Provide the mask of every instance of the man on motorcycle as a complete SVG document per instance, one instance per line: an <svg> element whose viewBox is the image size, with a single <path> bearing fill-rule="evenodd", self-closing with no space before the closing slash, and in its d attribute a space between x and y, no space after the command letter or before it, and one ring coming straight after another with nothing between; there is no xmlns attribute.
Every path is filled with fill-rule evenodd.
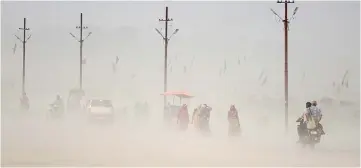
<svg viewBox="0 0 361 168"><path fill-rule="evenodd" d="M187 105L185 104L183 104L183 105L180 109L177 116L177 124L179 124L181 129L184 130L188 128L189 121L189 117Z"/></svg>
<svg viewBox="0 0 361 168"><path fill-rule="evenodd" d="M317 127L321 132L322 136L323 135L326 133L323 131L323 127L320 123L320 122L322 118L322 113L321 109L317 107L317 103L314 99L311 103L310 112L311 110L311 115L314 119L316 123Z"/></svg>
<svg viewBox="0 0 361 168"><path fill-rule="evenodd" d="M307 128L306 124L307 120L306 115L309 113L311 105L313 105L309 102L307 102L306 105L306 109L303 111L302 115L298 118L296 122L299 122L300 123L297 127L298 134L299 138L298 143L301 142L302 138L307 134Z"/></svg>

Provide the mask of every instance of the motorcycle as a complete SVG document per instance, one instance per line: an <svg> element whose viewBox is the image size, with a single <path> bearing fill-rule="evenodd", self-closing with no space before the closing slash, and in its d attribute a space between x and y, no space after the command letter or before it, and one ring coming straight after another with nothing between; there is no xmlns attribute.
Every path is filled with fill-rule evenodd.
<svg viewBox="0 0 361 168"><path fill-rule="evenodd" d="M301 141L302 147L306 147L308 144L311 149L314 149L316 144L320 143L321 137L321 131L317 127L313 129L306 129L304 133L304 135L301 139ZM296 122L298 122L300 123L299 127L303 121L300 117Z"/></svg>
<svg viewBox="0 0 361 168"><path fill-rule="evenodd" d="M50 104L49 110L48 110L51 116L51 117L55 118L62 117L64 112L63 108L56 104Z"/></svg>

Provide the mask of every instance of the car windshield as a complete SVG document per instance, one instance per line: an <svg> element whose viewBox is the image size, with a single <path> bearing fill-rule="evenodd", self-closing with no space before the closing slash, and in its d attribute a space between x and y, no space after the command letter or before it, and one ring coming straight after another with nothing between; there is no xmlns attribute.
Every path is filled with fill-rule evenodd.
<svg viewBox="0 0 361 168"><path fill-rule="evenodd" d="M111 101L109 100L92 100L91 102L91 106L97 106L100 107L98 106L107 107L111 107L112 105Z"/></svg>

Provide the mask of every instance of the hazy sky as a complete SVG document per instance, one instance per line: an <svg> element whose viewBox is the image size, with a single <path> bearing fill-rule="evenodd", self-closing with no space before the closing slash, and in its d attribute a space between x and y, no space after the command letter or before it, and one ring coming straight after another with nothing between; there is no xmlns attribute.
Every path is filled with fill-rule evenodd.
<svg viewBox="0 0 361 168"><path fill-rule="evenodd" d="M157 21L164 17L166 4L169 8L169 16L175 20L170 24L170 33L177 28L181 29L171 40L169 46L169 58L173 68L169 75L169 90L188 90L201 99L213 100L218 95L227 100L238 94L264 94L275 97L283 98L284 66L284 41L282 24L271 12L270 7L283 17L284 13L284 6L275 2L133 2L77 2L73 1L65 2L2 2L1 46L2 50L2 82L5 87L15 83L15 94L19 95L21 86L21 44L13 35L23 36L18 28L23 26L23 18L27 17L27 24L32 35L27 44L27 87L29 94L43 92L53 96L57 91L65 95L69 89L78 86L79 44L68 34L71 32L78 36L79 32L75 27L79 25L81 12L82 12L84 25L90 27L83 33L94 32L84 43L84 55L88 61L84 68L84 88L91 90L98 96L105 91L110 94L123 94L138 99L145 96L156 96L163 91L163 73L162 69L164 60L163 45L161 38L153 28L163 28L164 24ZM292 15L294 8L299 7L297 14L291 22L289 36L289 74L290 96L320 97L326 95L333 96L332 81L339 82L344 72L349 69L350 88L348 92L358 97L359 93L360 69L360 2L297 2L289 6L289 15ZM268 76L268 82L261 89L258 78L263 68ZM121 57L117 75L113 75L111 65L116 56ZM192 74L183 74L183 65L188 66L195 55L194 66L189 70ZM219 72L226 58L228 71L221 79ZM17 48L15 55L11 51L16 42ZM137 75L133 80L127 81L133 73ZM242 65L236 64L239 57ZM303 72L306 76L302 83Z"/></svg>

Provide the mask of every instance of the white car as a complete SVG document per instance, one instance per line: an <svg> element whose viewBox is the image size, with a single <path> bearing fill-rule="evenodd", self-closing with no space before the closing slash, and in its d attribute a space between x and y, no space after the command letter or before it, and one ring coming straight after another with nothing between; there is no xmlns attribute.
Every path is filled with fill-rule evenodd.
<svg viewBox="0 0 361 168"><path fill-rule="evenodd" d="M88 114L93 117L102 118L107 117L105 118L112 117L113 117L114 113L114 108L111 100L97 99L90 99L92 100L88 100L87 106L87 110Z"/></svg>

